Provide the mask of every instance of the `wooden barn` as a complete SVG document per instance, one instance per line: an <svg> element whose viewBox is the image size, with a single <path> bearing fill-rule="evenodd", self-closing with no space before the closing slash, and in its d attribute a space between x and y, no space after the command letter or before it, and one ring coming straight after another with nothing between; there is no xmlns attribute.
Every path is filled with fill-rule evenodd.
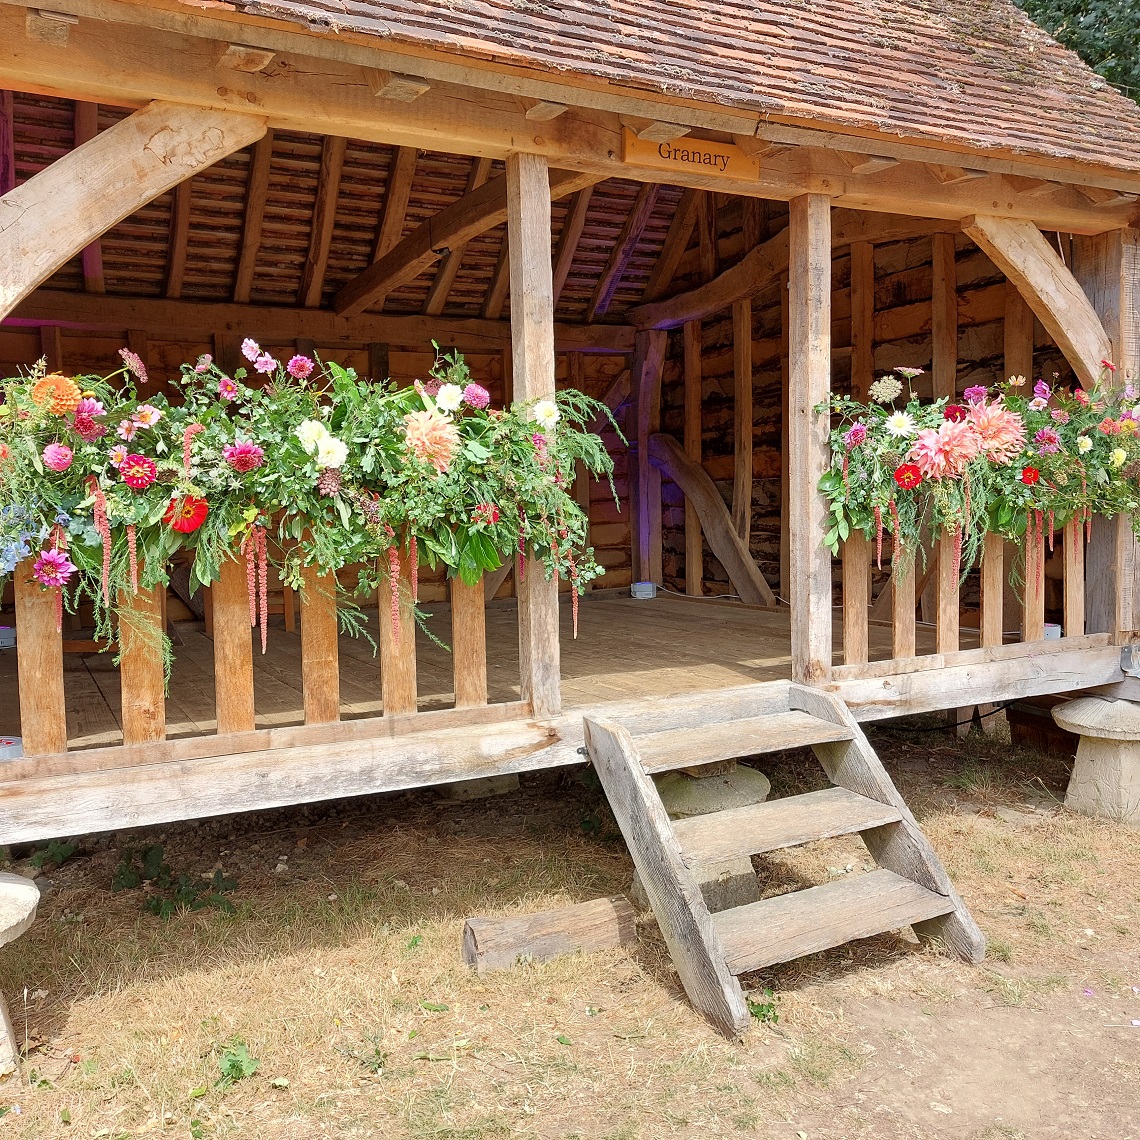
<svg viewBox="0 0 1140 1140"><path fill-rule="evenodd" d="M605 576L582 604L579 637L571 639L568 596L535 574L516 583L508 568L473 594L428 581L424 596L451 654L424 636L380 653L337 634L326 605L281 589L267 655L253 652L242 571L222 576L198 621L172 596L150 600L176 633L174 675L167 698L154 652L128 644L119 669L75 628L57 636L48 603L16 584L17 651L1 654L0 731L23 736L24 758L6 762L0 784L0 843L453 781L581 762L585 714L662 736L714 722L686 764L811 743L808 709L842 709L840 739L861 738L855 722L1107 686L1128 693L1120 658L1140 624L1133 612L1134 543L1126 519L1096 519L1088 546L1075 525L1022 592L1009 581L1019 551L989 544L983 571L957 584L949 542L939 543L926 571L894 580L856 537L835 562L821 543L827 506L815 488L829 461L827 418L812 411L835 390L864 395L876 373L902 365L924 368L925 394L939 397L1013 374L1091 377L1100 358L1116 360L1123 378L1140 372L1140 112L1008 3L845 0L694 3L310 0L52 0L52 9L0 3L0 314L0 358L7 375L41 357L70 374L108 371L119 347L129 344L159 382L201 352L233 362L243 335L405 381L426 374L437 345L460 350L496 400L527 399L570 384L608 403L629 441L599 424L617 465L619 504L604 486L580 477L577 490ZM777 716L759 748L724 728L765 712ZM631 598L631 583L656 583L655 599Z"/></svg>

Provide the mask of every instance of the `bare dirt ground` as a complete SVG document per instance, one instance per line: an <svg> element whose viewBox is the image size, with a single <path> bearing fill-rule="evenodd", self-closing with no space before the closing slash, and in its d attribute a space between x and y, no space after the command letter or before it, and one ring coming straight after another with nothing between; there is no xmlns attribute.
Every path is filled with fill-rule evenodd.
<svg viewBox="0 0 1140 1140"><path fill-rule="evenodd" d="M602 1140L716 1137L906 1140L920 1138L1140 1138L1140 833L1061 810L1066 761L1012 749L1007 741L881 729L872 737L991 942L986 964L968 968L903 935L885 935L742 979L760 1014L745 1044L724 1041L688 1008L651 915L643 917L636 946L477 977L459 961L459 937L466 915L530 911L628 890L632 866L595 783L581 771L525 777L522 792L488 801L450 804L430 790L85 839L58 865L42 847L44 899L36 928L0 953L0 983L27 1051L24 1086L0 1085L0 1138L242 1137L250 1140L364 1136L456 1140L514 1137ZM766 894L869 868L861 843L841 840L756 860ZM777 795L806 790L824 782L810 755L764 758ZM142 852L160 843L171 885L122 886L123 850ZM234 909L178 907L173 894L205 901L213 873ZM33 873L29 851L16 851L15 869Z"/></svg>

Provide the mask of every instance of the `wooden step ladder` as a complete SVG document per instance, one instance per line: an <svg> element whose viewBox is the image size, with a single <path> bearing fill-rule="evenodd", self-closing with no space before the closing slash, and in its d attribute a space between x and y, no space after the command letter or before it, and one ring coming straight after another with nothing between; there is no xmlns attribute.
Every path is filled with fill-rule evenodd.
<svg viewBox="0 0 1140 1140"><path fill-rule="evenodd" d="M636 716L622 723L586 717L584 725L585 744L625 839L685 989L692 1003L726 1036L741 1036L751 1020L737 975L910 924L921 938L940 940L951 953L971 963L983 959L986 943L932 848L850 711L836 695L788 682L759 685L749 708L735 700L719 717L716 696L710 693L705 723L663 730ZM676 821L670 821L651 777L652 773L810 745L834 786L824 790ZM880 867L875 871L715 913L707 909L693 867L857 832Z"/></svg>

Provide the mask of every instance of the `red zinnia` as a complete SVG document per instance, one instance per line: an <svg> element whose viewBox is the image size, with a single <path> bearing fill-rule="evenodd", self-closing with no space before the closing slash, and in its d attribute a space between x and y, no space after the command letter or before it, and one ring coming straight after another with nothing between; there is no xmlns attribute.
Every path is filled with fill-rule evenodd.
<svg viewBox="0 0 1140 1140"><path fill-rule="evenodd" d="M1040 478L1040 474L1039 470L1031 466L1027 466L1022 470L1020 478L1023 483L1027 486L1031 486L1037 483Z"/></svg>
<svg viewBox="0 0 1140 1140"><path fill-rule="evenodd" d="M967 408L956 404L950 404L944 410L944 419L953 422L961 422L965 420L967 415Z"/></svg>
<svg viewBox="0 0 1140 1140"><path fill-rule="evenodd" d="M209 509L207 501L203 498L191 495L175 498L171 500L163 519L173 530L183 533L190 533L198 529L206 519Z"/></svg>
<svg viewBox="0 0 1140 1140"><path fill-rule="evenodd" d="M147 488L155 479L157 475L157 469L154 461L148 457L137 454L128 454L119 465L119 473L124 482L134 490L141 490Z"/></svg>
<svg viewBox="0 0 1140 1140"><path fill-rule="evenodd" d="M894 473L894 480L901 489L915 489L922 481L922 474L920 468L914 463L904 463L897 468Z"/></svg>

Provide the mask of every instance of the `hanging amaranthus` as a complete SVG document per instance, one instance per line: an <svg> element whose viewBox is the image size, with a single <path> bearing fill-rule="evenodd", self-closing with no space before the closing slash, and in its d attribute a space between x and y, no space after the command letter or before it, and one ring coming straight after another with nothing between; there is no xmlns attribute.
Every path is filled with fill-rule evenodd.
<svg viewBox="0 0 1140 1140"><path fill-rule="evenodd" d="M102 590L104 601L107 606L111 605L110 589L111 538L106 499L97 477L93 475L87 479L87 488L93 499L93 522L102 542Z"/></svg>
<svg viewBox="0 0 1140 1140"><path fill-rule="evenodd" d="M126 531L129 559L129 571L132 594L138 594L138 568L137 535L135 524L128 524Z"/></svg>
<svg viewBox="0 0 1140 1140"><path fill-rule="evenodd" d="M418 603L418 552L416 535L412 534L409 544L410 579L413 604Z"/></svg>
<svg viewBox="0 0 1140 1140"><path fill-rule="evenodd" d="M198 423L192 423L185 428L182 441L183 453L183 466L185 478L189 479L190 475L192 454L192 441L194 436L206 430L204 426Z"/></svg>
<svg viewBox="0 0 1140 1140"><path fill-rule="evenodd" d="M261 641L262 653L265 654L267 647L267 624L268 608L267 585L267 542L266 527L258 525L252 529L256 540L257 566L259 586L259 617L261 629Z"/></svg>

